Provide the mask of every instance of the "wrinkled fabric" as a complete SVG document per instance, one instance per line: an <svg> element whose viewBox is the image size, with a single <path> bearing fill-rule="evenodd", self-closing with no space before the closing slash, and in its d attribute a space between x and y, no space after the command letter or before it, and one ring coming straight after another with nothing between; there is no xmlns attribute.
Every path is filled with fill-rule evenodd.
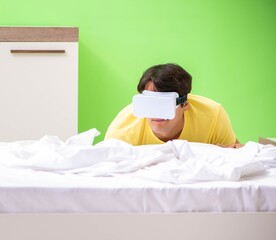
<svg viewBox="0 0 276 240"><path fill-rule="evenodd" d="M86 175L95 177L100 176L113 176L119 174L133 173L134 176L142 178L151 179L155 181L166 182L177 184L188 182L201 181L215 181L219 180L236 181L253 174L262 174L266 168L275 166L276 156L276 147L269 145L265 146L254 142L249 142L239 149L225 148L208 144L194 143L190 143L184 140L176 140L170 141L164 144L152 145L133 146L125 142L119 140L111 139L103 141L95 145L92 145L94 138L100 133L95 129L90 130L69 138L66 142L62 142L57 136L46 136L37 141L21 141L9 143L0 143L0 166L33 170L54 172L62 174Z"/></svg>

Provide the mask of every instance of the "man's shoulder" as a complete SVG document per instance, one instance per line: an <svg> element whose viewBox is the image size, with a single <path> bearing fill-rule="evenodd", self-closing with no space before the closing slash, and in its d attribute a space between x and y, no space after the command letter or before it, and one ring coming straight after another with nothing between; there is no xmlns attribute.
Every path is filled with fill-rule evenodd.
<svg viewBox="0 0 276 240"><path fill-rule="evenodd" d="M137 125L141 123L142 119L138 118L133 115L132 106L132 104L128 104L130 105L125 106L117 115L111 124L112 125L115 127L116 126L120 128L123 127L128 127Z"/></svg>
<svg viewBox="0 0 276 240"><path fill-rule="evenodd" d="M203 104L215 105L217 106L221 104L211 99L200 95L192 94L188 94L188 100L194 102L202 103Z"/></svg>
<svg viewBox="0 0 276 240"><path fill-rule="evenodd" d="M188 101L193 107L198 108L208 109L216 111L217 110L221 107L221 104L209 98L202 96L193 94L189 94L188 97Z"/></svg>
<svg viewBox="0 0 276 240"><path fill-rule="evenodd" d="M115 118L111 123L109 126L104 139L113 138L125 141L133 145L137 145L140 138L139 135L142 132L143 124L145 120L140 118L135 117L132 113L132 104L129 104L120 111Z"/></svg>
<svg viewBox="0 0 276 240"><path fill-rule="evenodd" d="M132 104L128 104L128 105L122 108L118 114L118 116L121 115L132 115Z"/></svg>

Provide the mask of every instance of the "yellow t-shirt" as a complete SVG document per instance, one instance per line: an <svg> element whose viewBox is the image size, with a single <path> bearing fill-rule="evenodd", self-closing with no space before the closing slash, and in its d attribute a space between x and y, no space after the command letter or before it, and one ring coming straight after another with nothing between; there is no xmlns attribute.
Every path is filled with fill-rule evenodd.
<svg viewBox="0 0 276 240"><path fill-rule="evenodd" d="M197 95L189 94L188 96L189 108L184 111L184 126L180 135L179 139L183 139L192 142L196 142L227 145L234 144L236 140L236 137L231 125L228 115L220 104L210 99ZM119 113L110 125L104 139L113 138L125 141L133 145L156 144L165 143L157 138L152 131L146 119L144 118L137 118L132 113L132 103L119 112Z"/></svg>

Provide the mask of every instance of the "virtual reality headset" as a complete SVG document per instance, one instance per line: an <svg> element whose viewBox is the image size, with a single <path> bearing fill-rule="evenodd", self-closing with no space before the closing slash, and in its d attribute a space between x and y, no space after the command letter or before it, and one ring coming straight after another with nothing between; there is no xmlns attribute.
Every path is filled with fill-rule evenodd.
<svg viewBox="0 0 276 240"><path fill-rule="evenodd" d="M168 119L173 119L175 116L176 109L179 104L184 104L187 100L187 96L179 97L179 94L175 92L157 92L145 90L141 93L143 94L138 94L134 96L132 100L133 106L133 115L137 117L145 118Z"/></svg>

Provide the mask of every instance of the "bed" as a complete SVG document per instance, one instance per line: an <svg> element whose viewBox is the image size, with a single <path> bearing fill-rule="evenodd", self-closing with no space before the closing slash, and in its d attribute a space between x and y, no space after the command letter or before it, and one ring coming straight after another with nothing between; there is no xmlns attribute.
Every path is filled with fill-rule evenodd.
<svg viewBox="0 0 276 240"><path fill-rule="evenodd" d="M276 147L250 142L240 149L227 149L207 144L191 143L184 141L172 141L165 144L134 147L117 140L105 141L92 146L93 139L99 134L95 128L72 137L65 142L54 136L47 136L37 141L24 141L0 143L0 217L1 235L8 239L77 239L223 239L275 239L276 235L275 225L276 221Z"/></svg>

